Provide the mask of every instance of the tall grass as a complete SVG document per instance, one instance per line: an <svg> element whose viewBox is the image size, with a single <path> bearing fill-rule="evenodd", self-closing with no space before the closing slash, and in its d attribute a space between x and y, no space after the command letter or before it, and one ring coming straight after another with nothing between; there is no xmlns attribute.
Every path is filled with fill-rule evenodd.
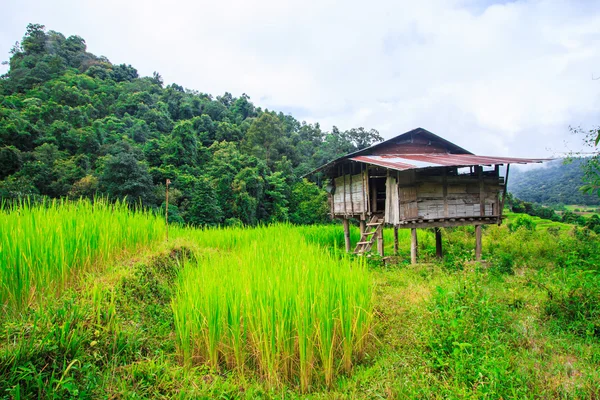
<svg viewBox="0 0 600 400"><path fill-rule="evenodd" d="M147 212L130 210L124 203L113 204L100 200L93 202L86 200L75 201L56 200L34 205L26 201L7 207L0 207L0 305L6 313L17 313L41 296L52 293L58 293L81 271L100 261L108 261L115 255L126 249L134 249L138 246L148 244L164 235L164 225L163 220Z"/></svg>
<svg viewBox="0 0 600 400"><path fill-rule="evenodd" d="M246 240L240 240L234 251L209 252L186 265L180 274L177 291L172 304L180 350L186 364L206 363L216 369L224 367L237 370L241 374L248 370L255 371L274 386L284 382L299 386L305 392L318 381L330 385L338 371L351 371L354 362L362 356L372 319L372 296L368 271L363 261L351 261L347 256L326 251L316 245L308 243L298 229L283 225L244 230L209 230L204 232L207 241L231 243L231 236L244 235Z"/></svg>

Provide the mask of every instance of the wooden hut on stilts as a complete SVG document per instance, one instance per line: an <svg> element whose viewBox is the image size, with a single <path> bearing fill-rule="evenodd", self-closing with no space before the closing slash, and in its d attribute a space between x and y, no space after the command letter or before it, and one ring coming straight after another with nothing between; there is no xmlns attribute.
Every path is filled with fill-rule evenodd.
<svg viewBox="0 0 600 400"><path fill-rule="evenodd" d="M481 226L485 224L501 224L510 164L540 163L549 159L538 159L478 156L422 128L418 128L362 150L346 155L320 167L308 175L320 173L329 180L328 190L332 217L342 219L346 251L351 251L350 234L350 219L359 220L361 236L359 242L355 244L354 253L362 254L371 250L376 242L379 255L384 256L383 226L389 225L394 227L394 252L398 252L398 229L411 229L411 262L417 263L417 228L434 228L436 237L436 255L442 257L441 227L474 225L476 241L475 252L477 261L481 258Z"/></svg>

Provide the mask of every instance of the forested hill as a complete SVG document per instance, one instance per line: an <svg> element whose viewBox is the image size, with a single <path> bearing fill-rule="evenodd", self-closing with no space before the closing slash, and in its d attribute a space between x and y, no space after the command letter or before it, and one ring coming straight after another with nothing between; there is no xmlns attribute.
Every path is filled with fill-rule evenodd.
<svg viewBox="0 0 600 400"><path fill-rule="evenodd" d="M318 166L339 156L382 140L377 131L360 128L342 131L334 127L330 133L319 126L298 121L293 116L262 109L252 103L249 96L234 97L228 93L217 97L173 84L164 87L161 76L155 72L152 77L140 77L132 65L114 65L107 58L87 53L84 38L44 30L45 26L29 24L21 42L12 49L8 72L0 81L0 198L9 199L30 195L53 197L91 197L97 195L137 202L156 209L164 206L164 181L172 180L170 219L195 224L252 224L271 221L313 222L326 217L327 207L323 192L299 177Z"/></svg>
<svg viewBox="0 0 600 400"><path fill-rule="evenodd" d="M591 205L598 205L599 199L597 195L585 194L579 190L584 184L582 180L584 173L581 167L585 160L583 159L575 159L571 162L565 164L563 160L557 160L549 163L542 168L523 171L516 169L510 171L509 180L509 191L516 197L522 200L530 202L534 202L546 205L568 204Z"/></svg>

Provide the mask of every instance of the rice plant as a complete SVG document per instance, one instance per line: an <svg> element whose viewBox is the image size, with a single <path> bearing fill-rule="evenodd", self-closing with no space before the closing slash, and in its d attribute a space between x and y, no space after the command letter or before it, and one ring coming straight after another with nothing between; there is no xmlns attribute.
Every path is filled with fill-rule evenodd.
<svg viewBox="0 0 600 400"><path fill-rule="evenodd" d="M148 244L164 235L164 223L162 219L146 212L132 210L124 203L112 204L102 200L91 202L87 200L72 201L55 200L33 206L26 200L9 207L0 207L0 305L6 313L17 313L40 297L50 293L58 293L82 271L98 263L108 261L126 249L133 250L139 246Z"/></svg>
<svg viewBox="0 0 600 400"><path fill-rule="evenodd" d="M242 230L208 230L196 238L203 243L202 237L211 242L231 243L231 236L243 237L234 250L208 253L186 264L179 277L178 287L172 304L181 355L187 365L204 363L216 369L226 367L240 372L253 371L275 386L285 382L299 386L304 393L319 381L331 386L336 373L351 371L354 362L362 356L372 320L372 295L368 271L363 261L350 259L342 254L334 254L306 241L297 228L283 225Z"/></svg>

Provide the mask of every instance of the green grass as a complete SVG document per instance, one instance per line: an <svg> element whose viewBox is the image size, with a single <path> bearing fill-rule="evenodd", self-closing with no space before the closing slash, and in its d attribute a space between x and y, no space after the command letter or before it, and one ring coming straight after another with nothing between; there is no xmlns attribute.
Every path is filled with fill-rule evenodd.
<svg viewBox="0 0 600 400"><path fill-rule="evenodd" d="M3 313L14 313L19 312L47 294L58 294L79 275L93 266L108 262L125 250L132 250L151 243L164 235L164 224L161 219L144 212L134 212L128 208L126 204L112 204L99 200L93 203L87 200L73 201L54 201L32 206L26 201L12 207L0 208L0 303Z"/></svg>
<svg viewBox="0 0 600 400"><path fill-rule="evenodd" d="M197 229L172 228L170 243L156 241L123 259L99 254L74 285L67 279L61 291L34 302L28 312L0 317L0 397L17 398L545 398L600 398L600 325L598 318L600 243L599 235L577 226L559 223L556 227L483 227L483 263L473 263L474 228L443 229L444 261L436 260L433 231L419 229L419 265L408 265L410 241L407 230L401 230L398 263L384 265L378 257L347 258L343 253L343 235L341 225L294 227L285 225L255 228ZM392 230L385 229L386 253L392 254ZM359 333L357 320L372 315L371 320L361 324L370 334ZM358 240L357 228L352 229L352 241Z"/></svg>

